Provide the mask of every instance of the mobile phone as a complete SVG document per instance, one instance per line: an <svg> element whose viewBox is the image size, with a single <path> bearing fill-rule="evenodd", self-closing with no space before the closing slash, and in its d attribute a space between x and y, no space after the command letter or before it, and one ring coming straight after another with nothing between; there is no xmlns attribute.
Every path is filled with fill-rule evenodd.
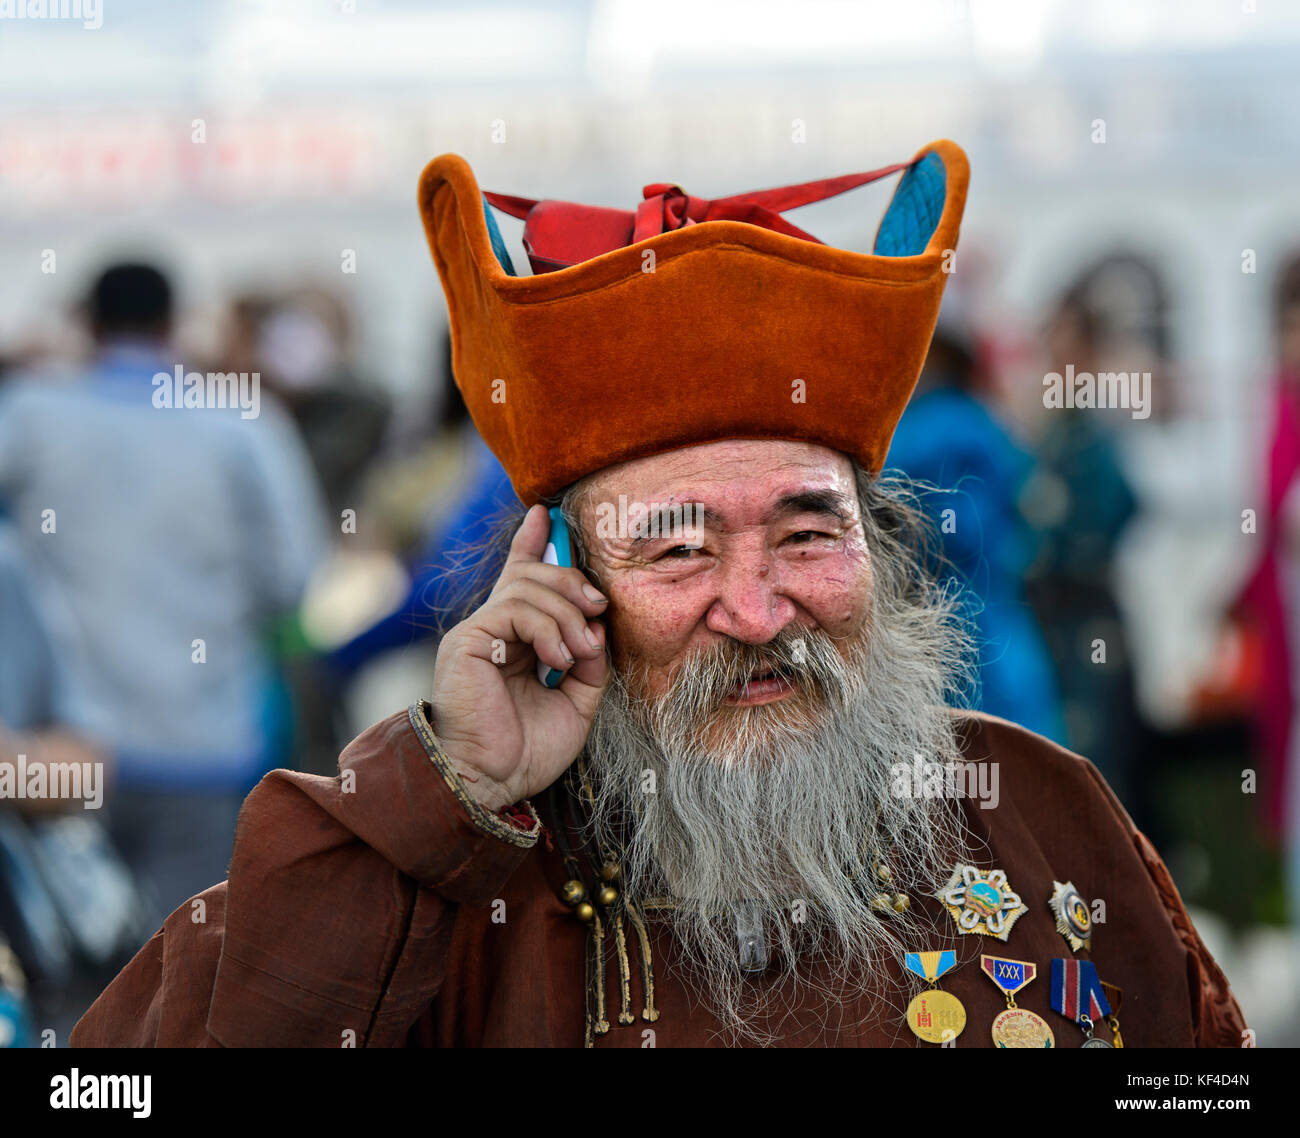
<svg viewBox="0 0 1300 1138"><path fill-rule="evenodd" d="M550 528L547 545L542 558L543 563L569 568L574 566L571 542L568 528L560 507L549 508ZM548 688L555 688L560 684L566 674L563 670L552 668L539 659L537 667L539 680Z"/></svg>

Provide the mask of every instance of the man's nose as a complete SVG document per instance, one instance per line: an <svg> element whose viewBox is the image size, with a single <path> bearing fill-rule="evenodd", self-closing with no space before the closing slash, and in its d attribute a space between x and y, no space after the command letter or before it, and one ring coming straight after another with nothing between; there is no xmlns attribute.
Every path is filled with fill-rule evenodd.
<svg viewBox="0 0 1300 1138"><path fill-rule="evenodd" d="M710 630L743 642L757 645L767 643L795 618L796 610L793 601L783 593L776 573L765 550L751 550L726 558L718 576L718 591L706 614L705 625Z"/></svg>

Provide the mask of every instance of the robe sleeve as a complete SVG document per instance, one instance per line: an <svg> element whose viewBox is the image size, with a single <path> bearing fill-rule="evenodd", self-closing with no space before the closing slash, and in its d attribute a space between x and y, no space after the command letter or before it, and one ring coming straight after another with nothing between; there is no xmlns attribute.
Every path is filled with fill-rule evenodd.
<svg viewBox="0 0 1300 1138"><path fill-rule="evenodd" d="M71 1034L73 1046L402 1046L412 1024L436 997L443 981L454 919L460 905L488 906L536 843L542 827L530 804L522 803L501 817L480 807L439 747L425 702L370 728L343 751L335 778L279 770L268 773L249 795L240 811L228 879L180 907L92 1006Z"/></svg>
<svg viewBox="0 0 1300 1138"><path fill-rule="evenodd" d="M1236 1048L1255 1044L1226 977L1196 931L1167 868L1151 842L1138 830L1110 788L1091 764L1086 764L1086 768L1104 795L1126 824L1137 851L1176 933L1187 951L1187 978L1196 1047Z"/></svg>

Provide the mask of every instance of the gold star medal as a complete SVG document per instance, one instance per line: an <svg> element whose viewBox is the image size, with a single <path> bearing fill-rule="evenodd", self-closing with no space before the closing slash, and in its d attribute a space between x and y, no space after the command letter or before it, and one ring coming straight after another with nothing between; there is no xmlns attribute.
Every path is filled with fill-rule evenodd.
<svg viewBox="0 0 1300 1138"><path fill-rule="evenodd" d="M1054 1035L1047 1023L1033 1012L1018 1007L1013 995L1035 978L1037 971L1036 964L981 955L981 969L1006 997L1008 1007L995 1018L991 1031L996 1048L1050 1049L1054 1047Z"/></svg>
<svg viewBox="0 0 1300 1138"><path fill-rule="evenodd" d="M954 950L911 952L905 953L905 966L911 972L927 981L930 987L913 998L907 1009L906 1018L909 1028L923 1041L943 1044L956 1039L964 1029L966 1018L965 1008L956 997L937 988L937 979L955 966L956 959Z"/></svg>
<svg viewBox="0 0 1300 1138"><path fill-rule="evenodd" d="M973 866L958 864L947 884L935 895L947 909L961 933L991 936L1006 942L1015 921L1029 909L1012 889L1004 871L997 869L983 871Z"/></svg>
<svg viewBox="0 0 1300 1138"><path fill-rule="evenodd" d="M1072 882L1063 883L1053 880L1054 889L1048 903L1056 919L1056 928L1076 954L1080 949L1091 950L1091 918L1088 906Z"/></svg>

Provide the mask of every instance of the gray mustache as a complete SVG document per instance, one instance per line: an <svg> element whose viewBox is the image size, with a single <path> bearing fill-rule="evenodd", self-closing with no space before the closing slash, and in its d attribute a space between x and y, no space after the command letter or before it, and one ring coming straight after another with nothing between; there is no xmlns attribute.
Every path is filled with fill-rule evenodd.
<svg viewBox="0 0 1300 1138"><path fill-rule="evenodd" d="M716 709L734 689L760 674L769 674L787 681L804 695L832 703L842 699L848 684L848 669L832 638L821 629L787 628L764 645L752 645L737 641L719 642L686 661L671 682L664 702L680 711L697 710L707 713Z"/></svg>

